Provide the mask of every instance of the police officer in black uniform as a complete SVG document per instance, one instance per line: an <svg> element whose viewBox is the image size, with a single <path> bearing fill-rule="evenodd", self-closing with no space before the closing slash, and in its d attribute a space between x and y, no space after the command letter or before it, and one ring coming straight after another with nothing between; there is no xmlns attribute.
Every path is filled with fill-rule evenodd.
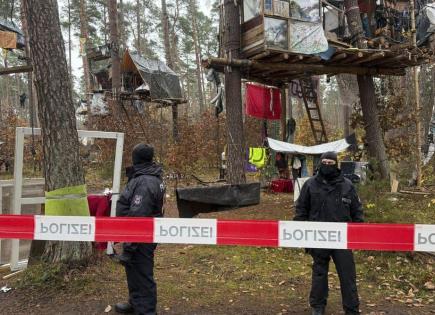
<svg viewBox="0 0 435 315"><path fill-rule="evenodd" d="M127 172L128 182L117 203L117 216L124 217L162 217L164 212L162 212L165 190L162 178L162 167L153 162L154 150L151 146L144 144L139 144L134 147L132 154L133 166L127 168ZM157 295L156 284L154 280L153 270L154 266L154 252L156 248L156 244L137 243L123 243L123 252L119 259L125 268L127 279L129 294L129 299L128 303L119 303L115 305L116 312L124 314L131 313L139 315L156 315Z"/></svg>
<svg viewBox="0 0 435 315"><path fill-rule="evenodd" d="M327 152L321 155L318 173L313 177L307 180L303 186L299 197L296 203L296 214L293 220L306 221L331 222L363 222L362 206L352 182L344 177L337 165L337 154L333 152ZM344 310L346 315L359 314L359 298L357 293L355 264L352 251L343 249L307 249L313 258L312 275L312 286L309 301L312 308L312 315L324 315L328 294L328 271L330 259L334 261L340 281L342 300Z"/></svg>

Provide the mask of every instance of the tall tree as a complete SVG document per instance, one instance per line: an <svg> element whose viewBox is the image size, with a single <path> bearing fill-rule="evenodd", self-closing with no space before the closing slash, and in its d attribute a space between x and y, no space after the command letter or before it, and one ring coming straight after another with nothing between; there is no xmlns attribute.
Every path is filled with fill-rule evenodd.
<svg viewBox="0 0 435 315"><path fill-rule="evenodd" d="M39 127L39 122L37 116L37 100L36 91L33 78L33 72L28 72L28 80L27 84L28 84L29 105L30 127ZM27 63L31 63L28 29L27 23L23 9L21 5L20 15L23 33L24 33L25 41L26 45L25 46L25 52Z"/></svg>
<svg viewBox="0 0 435 315"><path fill-rule="evenodd" d="M121 71L120 67L119 44L118 21L117 4L117 0L108 0L107 6L108 6L109 17L110 39L111 60L112 74L112 86L113 98L117 99L121 90Z"/></svg>
<svg viewBox="0 0 435 315"><path fill-rule="evenodd" d="M171 52L170 38L169 29L169 19L168 15L167 8L166 0L161 0L162 14L161 14L163 33L164 47L166 63L168 67L173 68L173 60Z"/></svg>
<svg viewBox="0 0 435 315"><path fill-rule="evenodd" d="M47 191L51 191L66 187L81 185L85 184L84 173L80 160L78 136L76 126L75 110L73 104L70 80L65 53L65 48L61 32L58 11L57 0L51 0L41 1L37 0L23 0L22 5L27 25L32 63L34 68L35 82L39 106L38 111L42 132L43 146L45 187ZM88 258L92 251L91 244L86 242L48 242L45 255L50 262L66 261L68 262L81 261Z"/></svg>
<svg viewBox="0 0 435 315"><path fill-rule="evenodd" d="M358 75L357 78L359 89L365 130L369 156L374 159L379 163L379 169L381 178L386 179L389 177L389 163L386 151L378 115L378 109L376 101L374 82L372 76L366 76ZM358 0L344 0L346 11L346 15L351 35L356 39L357 48L367 48L367 44L362 35L364 33L362 25L358 3Z"/></svg>
<svg viewBox="0 0 435 315"><path fill-rule="evenodd" d="M421 188L422 174L422 157L421 148L422 144L421 135L421 120L420 115L421 111L420 102L420 92L418 75L418 71L417 67L413 67L414 94L415 112L416 138L415 159L416 157L416 186ZM415 0L410 0L411 29L412 35L412 43L414 47L417 47L417 37L415 15Z"/></svg>
<svg viewBox="0 0 435 315"><path fill-rule="evenodd" d="M350 122L353 106L357 102L358 94L358 83L354 75L346 74L341 74L336 76L337 83L338 85L340 104L343 111L343 123L345 137L349 135L353 132L351 129Z"/></svg>
<svg viewBox="0 0 435 315"><path fill-rule="evenodd" d="M205 110L204 95L204 87L202 78L201 63L201 50L198 37L197 11L196 0L189 0L189 16L191 17L192 27L192 34L195 51L196 65L196 72L198 88L198 96L200 108L201 112Z"/></svg>
<svg viewBox="0 0 435 315"><path fill-rule="evenodd" d="M167 10L166 0L161 0L162 11L162 15L161 15L163 30L165 55L166 63L170 69L175 69L175 65L174 60L173 51L171 48L170 36L169 31L169 19L168 15ZM175 104L173 104L172 107L173 132L173 138L176 142L178 139L178 106Z"/></svg>
<svg viewBox="0 0 435 315"><path fill-rule="evenodd" d="M141 0L136 0L136 43L136 49L139 54L142 54L141 43L142 39L141 41L141 8L142 10L141 4Z"/></svg>
<svg viewBox="0 0 435 315"><path fill-rule="evenodd" d="M87 56L87 51L90 47L88 32L88 26L87 13L86 15L87 9L87 0L80 0L79 9L80 15L79 13L80 27L80 40L82 47L82 59L84 75L85 94L88 111L88 127L92 129L91 114L91 102L90 98L91 88L90 75L89 62Z"/></svg>
<svg viewBox="0 0 435 315"><path fill-rule="evenodd" d="M118 20L118 29L119 35L120 47L121 51L125 50L127 47L127 37L128 37L125 31L126 28L124 16L125 11L125 7L123 1L124 0L119 0Z"/></svg>
<svg viewBox="0 0 435 315"><path fill-rule="evenodd" d="M227 137L228 159L228 176L227 181L231 184L240 184L246 182L244 162L245 154L245 145L243 125L241 87L241 73L239 68L233 67L225 67L225 85ZM241 30L240 27L240 9L237 1L231 0L224 0L225 20L225 58L238 59L240 55Z"/></svg>

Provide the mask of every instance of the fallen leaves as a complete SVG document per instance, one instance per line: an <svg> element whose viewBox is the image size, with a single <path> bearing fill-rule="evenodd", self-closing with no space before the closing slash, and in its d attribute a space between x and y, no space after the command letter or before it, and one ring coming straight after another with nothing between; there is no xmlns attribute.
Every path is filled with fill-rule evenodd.
<svg viewBox="0 0 435 315"><path fill-rule="evenodd" d="M429 281L425 283L424 286L427 290L435 290L435 284L433 282Z"/></svg>

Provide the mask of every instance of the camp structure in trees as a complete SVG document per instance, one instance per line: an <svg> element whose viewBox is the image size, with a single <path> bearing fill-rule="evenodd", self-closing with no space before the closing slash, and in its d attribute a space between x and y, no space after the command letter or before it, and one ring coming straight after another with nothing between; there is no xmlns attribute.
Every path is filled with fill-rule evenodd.
<svg viewBox="0 0 435 315"><path fill-rule="evenodd" d="M278 86L299 78L314 75L347 73L361 75L405 75L405 68L428 63L434 60L434 51L429 47L434 44L432 31L435 21L430 21L435 11L435 4L424 5L422 0L417 10L417 24L418 47L413 46L409 34L411 30L409 14L409 1L396 1L394 6L391 1L380 1L384 5L377 5L374 0L361 1L360 11L364 28L363 36L367 44L367 49L358 49L351 36L346 21L343 1L307 0L243 0L241 7L241 59L209 58L202 63L207 67L213 67L223 72L224 66L230 65L241 68L243 79Z"/></svg>
<svg viewBox="0 0 435 315"><path fill-rule="evenodd" d="M145 102L159 103L163 106L170 106L180 104L185 102L182 96L179 76L163 62L157 60L145 59L140 55L126 50L121 58L121 89L119 96L121 100L127 100ZM110 98L112 93L111 66L109 48L108 46L102 46L90 49L87 53L91 75L90 81L92 97L91 98L91 108L92 114L99 115L106 113L106 101ZM87 109L82 106L80 113L85 114Z"/></svg>
<svg viewBox="0 0 435 315"><path fill-rule="evenodd" d="M5 20L7 19L0 18L0 48L11 49L24 49L25 45L25 40L23 32L19 28L13 21Z"/></svg>
<svg viewBox="0 0 435 315"><path fill-rule="evenodd" d="M0 49L5 49L10 50L15 49L23 51L25 47L25 39L24 34L22 31L14 22L0 18ZM16 73L32 72L32 66L28 64L18 66L1 68L0 69L0 75L6 75ZM24 56L20 56L21 60L25 61L25 63L28 63Z"/></svg>
<svg viewBox="0 0 435 315"><path fill-rule="evenodd" d="M230 68L239 70L242 79L281 88L298 81L303 90L304 81L311 76L324 75L352 74L366 81L358 80L363 111L373 114L365 117L366 132L378 119L377 114L369 109L376 107L373 88L372 77L385 75L404 76L407 68L430 63L435 60L434 51L435 5L429 1L418 1L414 11L411 1L353 0L346 1L324 0L244 0L236 2L240 13L240 54L206 58L202 61L204 67L223 72ZM304 98L305 106L316 142L324 142L327 138L324 130L319 106L308 105ZM388 178L388 164L383 150L384 146L380 131L376 129L376 141L368 141L369 156L381 162L381 178ZM228 24L227 16L219 22ZM417 22L414 29L413 19L415 15ZM308 86L308 95L314 90ZM314 118L310 116L310 111L315 112ZM413 34L417 34L417 40L413 40ZM225 43L221 41L220 46L225 47ZM232 89L230 85L225 89Z"/></svg>

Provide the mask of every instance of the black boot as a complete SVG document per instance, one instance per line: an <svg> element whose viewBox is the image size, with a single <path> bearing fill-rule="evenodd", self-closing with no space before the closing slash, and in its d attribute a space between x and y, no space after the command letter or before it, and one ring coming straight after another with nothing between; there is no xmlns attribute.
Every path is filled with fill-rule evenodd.
<svg viewBox="0 0 435 315"><path fill-rule="evenodd" d="M312 308L312 313L310 314L315 315L324 315L325 313L325 309L323 308Z"/></svg>
<svg viewBox="0 0 435 315"><path fill-rule="evenodd" d="M120 314L130 314L134 313L134 309L132 305L129 303L117 303L115 306L115 311Z"/></svg>
<svg viewBox="0 0 435 315"><path fill-rule="evenodd" d="M118 260L120 264L125 265L123 266L130 264L131 262L132 257L132 253L127 251L124 251L122 254L117 257Z"/></svg>

